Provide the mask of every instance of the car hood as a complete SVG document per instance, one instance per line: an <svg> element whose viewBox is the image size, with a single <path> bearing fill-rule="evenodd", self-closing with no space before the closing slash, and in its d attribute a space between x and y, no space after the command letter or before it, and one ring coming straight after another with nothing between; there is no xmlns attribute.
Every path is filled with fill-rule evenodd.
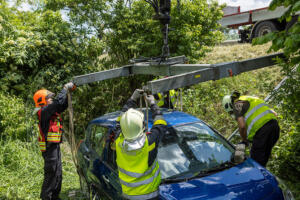
<svg viewBox="0 0 300 200"><path fill-rule="evenodd" d="M169 184L162 184L160 187L160 193L161 199L167 199L171 200L184 199L188 200L199 199L204 200L208 199L212 200L243 199L251 200L258 199L281 199L281 191L278 187L275 178L271 173L251 159L249 158L244 162L231 168L205 177L192 179L186 182L182 182Z"/></svg>

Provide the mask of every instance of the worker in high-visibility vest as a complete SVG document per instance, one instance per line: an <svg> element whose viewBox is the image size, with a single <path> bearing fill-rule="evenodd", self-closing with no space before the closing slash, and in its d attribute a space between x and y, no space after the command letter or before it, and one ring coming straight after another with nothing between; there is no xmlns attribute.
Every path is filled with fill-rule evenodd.
<svg viewBox="0 0 300 200"><path fill-rule="evenodd" d="M159 107L164 108L174 109L176 106L178 94L178 91L174 90L169 90L171 91L160 93L154 94L154 97L156 101L156 103Z"/></svg>
<svg viewBox="0 0 300 200"><path fill-rule="evenodd" d="M138 200L149 199L159 199L159 185L161 181L161 177L158 163L156 158L157 158L158 147L160 139L166 131L166 126L167 124L159 108L155 103L153 95L146 96L146 99L151 109L153 120L153 125L150 131L145 130L144 114L140 111L136 109L137 105L136 100L143 94L143 90L137 89L124 106L122 110L122 113L117 120L120 124L121 132L115 142L117 159L116 157L117 167L118 165L119 180L121 184L123 197L127 199L134 199Z"/></svg>
<svg viewBox="0 0 300 200"><path fill-rule="evenodd" d="M177 105L178 104L177 100L178 96L179 96L178 91L173 89L166 92L162 92L155 94L154 95L155 101L158 106L162 108L174 109ZM167 78L167 76L163 77L159 77L162 78ZM159 78L156 78L152 80L156 80Z"/></svg>
<svg viewBox="0 0 300 200"><path fill-rule="evenodd" d="M278 139L280 130L277 120L276 113L262 100L256 97L250 96L240 96L240 93L234 91L233 94L224 96L222 101L222 105L225 109L231 116L237 120L239 128L239 132L242 139L242 143L248 146L248 142L252 142L251 154L251 158L258 162L260 164L265 167L271 154L271 151Z"/></svg>
<svg viewBox="0 0 300 200"><path fill-rule="evenodd" d="M44 178L40 196L41 200L59 200L59 194L61 190L62 178L62 168L60 148L60 144L62 141L62 137L63 131L62 126L62 122L60 114L68 108L67 94L68 90L75 90L74 84L70 82L64 85L64 87L58 95L54 98L55 94L45 89L38 90L33 97L35 103L35 107L34 114L37 114L39 122L38 126L39 130L38 142L44 161Z"/></svg>

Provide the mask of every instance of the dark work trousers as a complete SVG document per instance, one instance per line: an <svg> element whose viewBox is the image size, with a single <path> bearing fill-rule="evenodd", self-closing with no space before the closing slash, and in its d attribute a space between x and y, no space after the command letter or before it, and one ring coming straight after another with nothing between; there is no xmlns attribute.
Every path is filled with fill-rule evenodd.
<svg viewBox="0 0 300 200"><path fill-rule="evenodd" d="M251 150L251 158L253 159L260 164L265 167L271 154L272 149L279 137L280 128L279 127L277 120L271 120L268 122L262 127L258 130L253 138L253 142Z"/></svg>
<svg viewBox="0 0 300 200"><path fill-rule="evenodd" d="M58 143L53 143L48 146L46 151L42 153L42 155L44 159L44 179L42 187L41 195L40 196L42 200L58 200L59 198L59 194L61 190L62 178L62 166L61 159L60 144Z"/></svg>

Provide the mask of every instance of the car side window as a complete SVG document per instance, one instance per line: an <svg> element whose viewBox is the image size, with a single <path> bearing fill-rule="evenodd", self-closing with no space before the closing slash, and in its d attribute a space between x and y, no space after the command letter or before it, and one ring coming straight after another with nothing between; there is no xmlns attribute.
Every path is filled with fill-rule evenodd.
<svg viewBox="0 0 300 200"><path fill-rule="evenodd" d="M104 139L108 129L102 126L96 125L92 125L91 129L89 130L91 131L90 136L90 144L93 150L96 151L99 156L101 156L104 148L105 143L105 139Z"/></svg>

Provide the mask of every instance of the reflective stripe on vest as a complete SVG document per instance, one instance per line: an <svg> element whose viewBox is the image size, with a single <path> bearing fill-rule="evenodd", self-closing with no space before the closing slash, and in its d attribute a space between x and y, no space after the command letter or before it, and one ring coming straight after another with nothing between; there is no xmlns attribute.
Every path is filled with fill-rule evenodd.
<svg viewBox="0 0 300 200"><path fill-rule="evenodd" d="M146 199L156 197L152 195L158 194L157 190L161 181L161 177L157 160L153 162L152 166L148 166L149 152L154 149L155 145L149 145L147 136L142 148L137 150L133 150L128 152L123 146L124 138L122 132L117 139L116 142L117 163L119 171L119 180L121 184L123 196L129 199Z"/></svg>
<svg viewBox="0 0 300 200"><path fill-rule="evenodd" d="M151 193L143 195L129 195L123 194L124 197L128 199L134 200L149 199L156 197L159 195L159 191L157 191L159 190L155 191Z"/></svg>
<svg viewBox="0 0 300 200"><path fill-rule="evenodd" d="M145 176L149 174L155 169L157 160L155 160L151 168L144 173L140 173L130 172L123 169L119 167L119 171L120 171L125 174L132 177L139 178L143 176Z"/></svg>
<svg viewBox="0 0 300 200"><path fill-rule="evenodd" d="M42 141L37 142L39 143L40 151L44 152L45 150L46 152L46 142Z"/></svg>
<svg viewBox="0 0 300 200"><path fill-rule="evenodd" d="M51 117L48 131L47 136L47 142L58 143L62 142L61 141L62 133L62 128L60 115L57 112L55 115ZM44 133L43 133L39 122L39 129L38 144L39 142L40 151L45 152L46 150L46 142ZM40 109L37 113L39 121L41 121L41 113L42 109Z"/></svg>
<svg viewBox="0 0 300 200"><path fill-rule="evenodd" d="M60 116L58 115L55 117L51 118L50 123L49 130L47 136L47 142L58 143L62 142L61 141L62 133L62 126L60 122Z"/></svg>
<svg viewBox="0 0 300 200"><path fill-rule="evenodd" d="M137 187L139 186L148 184L153 182L154 179L159 175L160 171L159 169L155 172L154 176L151 177L145 180L137 182L132 183L124 181L120 179L120 183L129 187ZM156 166L156 163L152 164L155 166Z"/></svg>
<svg viewBox="0 0 300 200"><path fill-rule="evenodd" d="M264 101L260 99L255 97L246 96L242 96L238 99L244 101L248 101L250 105L246 113L245 114L245 118L247 130L247 137L251 142L256 132L265 124L269 121L273 119L277 120L276 119L276 115L275 117L274 113Z"/></svg>
<svg viewBox="0 0 300 200"><path fill-rule="evenodd" d="M41 152L45 152L46 150L46 144L44 134L43 134L40 126L40 122L38 125L39 129L38 139L39 147ZM39 121L41 120L41 108L37 113Z"/></svg>
<svg viewBox="0 0 300 200"><path fill-rule="evenodd" d="M262 103L258 105L253 108L245 117L245 121L256 111L260 108L264 106L265 106L269 107L267 106L269 105Z"/></svg>
<svg viewBox="0 0 300 200"><path fill-rule="evenodd" d="M255 122L259 120L261 118L269 113L274 113L270 110L267 110L265 111L254 118L251 122L247 129L247 135L249 135L250 131L252 128Z"/></svg>

